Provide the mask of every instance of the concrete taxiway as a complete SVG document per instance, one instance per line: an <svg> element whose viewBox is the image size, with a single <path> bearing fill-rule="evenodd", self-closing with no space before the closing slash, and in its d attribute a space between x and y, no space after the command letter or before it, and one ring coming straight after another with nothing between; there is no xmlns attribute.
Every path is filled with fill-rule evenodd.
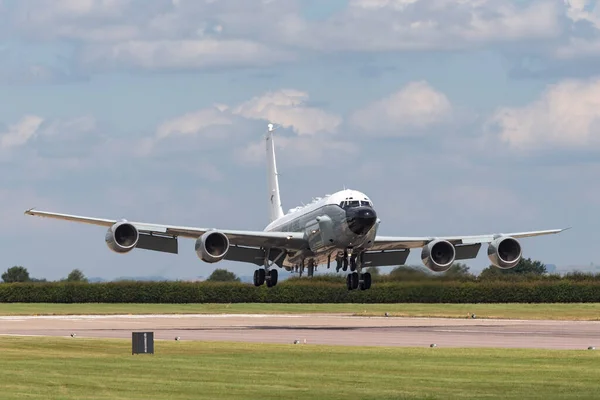
<svg viewBox="0 0 600 400"><path fill-rule="evenodd" d="M361 317L326 314L292 315L124 315L102 316L0 316L0 335L13 335L68 336L75 332L76 337L112 338L131 338L132 331L153 331L156 339L174 340L176 336L184 340L227 341L273 343L292 343L296 340L313 344L372 346L428 346L433 343L441 347L492 347L566 349L586 349L590 346L600 347L600 321L553 321L423 318Z"/></svg>

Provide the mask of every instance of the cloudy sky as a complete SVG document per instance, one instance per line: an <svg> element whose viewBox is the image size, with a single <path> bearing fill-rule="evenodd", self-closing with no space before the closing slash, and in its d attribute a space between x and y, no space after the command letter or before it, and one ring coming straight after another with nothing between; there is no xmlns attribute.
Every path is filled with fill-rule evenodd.
<svg viewBox="0 0 600 400"><path fill-rule="evenodd" d="M596 253L600 207L600 3L591 0L0 0L0 200L2 268L24 264L34 276L57 279L80 267L87 276L163 275L174 279L208 275L217 266L201 262L194 253L192 240L181 239L179 256L142 251L121 255L110 252L104 242L104 228L23 216L27 208L151 222L235 229L261 229L268 223L263 135L268 120L284 126L276 138L282 198L286 210L318 196L347 187L365 191L374 201L382 222L382 235L454 235L574 227L560 235L522 240L524 255L562 266L600 262ZM241 275L252 274L252 264L221 264ZM483 248L478 258L468 263L475 271L489 264ZM409 262L419 262L419 252L412 253Z"/></svg>

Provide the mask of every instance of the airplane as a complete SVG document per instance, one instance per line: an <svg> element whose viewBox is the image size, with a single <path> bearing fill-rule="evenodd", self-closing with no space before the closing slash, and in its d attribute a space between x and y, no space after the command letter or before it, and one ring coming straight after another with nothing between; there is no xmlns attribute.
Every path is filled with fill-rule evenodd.
<svg viewBox="0 0 600 400"><path fill-rule="evenodd" d="M133 248L178 254L178 237L195 239L195 253L205 263L216 263L224 260L251 263L260 267L254 271L253 282L255 286L275 287L278 281L278 268L302 274L306 267L309 278L313 276L315 267L326 264L329 269L333 258L336 263L336 270L348 271L346 285L348 290L368 290L371 286L371 274L364 269L372 267L404 265L411 250L421 248L421 262L434 272L446 272L456 260L475 259L483 243L488 244L487 254L492 264L501 269L514 268L522 258L522 247L517 239L559 233L570 228L501 234L503 233L463 236L428 236L424 237L382 236L377 234L381 222L369 197L360 191L347 189L316 199L310 204L294 208L284 214L281 201L273 135L276 128L270 122L265 137L267 151L268 203L270 222L262 231L234 230L178 226L81 216L29 209L24 214L109 227L104 237L108 248L117 253L129 253Z"/></svg>

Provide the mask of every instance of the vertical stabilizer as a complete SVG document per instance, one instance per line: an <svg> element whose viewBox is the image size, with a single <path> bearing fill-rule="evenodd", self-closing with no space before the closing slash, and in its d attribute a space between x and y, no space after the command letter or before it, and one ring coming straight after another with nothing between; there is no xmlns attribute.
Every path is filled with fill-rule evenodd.
<svg viewBox="0 0 600 400"><path fill-rule="evenodd" d="M276 164L273 134L274 129L273 124L268 124L268 131L266 137L267 161L268 185L270 223L284 215L282 208L278 180L278 174Z"/></svg>

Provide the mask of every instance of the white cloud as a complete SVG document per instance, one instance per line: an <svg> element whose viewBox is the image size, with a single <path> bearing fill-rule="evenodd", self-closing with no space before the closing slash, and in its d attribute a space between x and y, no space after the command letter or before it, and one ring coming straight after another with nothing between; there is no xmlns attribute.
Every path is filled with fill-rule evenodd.
<svg viewBox="0 0 600 400"><path fill-rule="evenodd" d="M162 123L157 129L156 138L161 139L177 134L182 135L187 135L196 134L212 126L219 125L230 125L234 122L226 112L228 107L224 106L215 106L215 107L203 109L185 114Z"/></svg>
<svg viewBox="0 0 600 400"><path fill-rule="evenodd" d="M293 60L303 51L325 52L356 51L372 52L435 49L445 50L478 48L485 44L515 42L525 39L553 40L564 33L564 16L568 11L573 19L591 19L591 13L578 5L560 5L557 1L539 0L524 5L516 0L353 0L341 11L324 20L312 21L302 17L302 1L273 1L225 2L188 0L173 1L123 0L39 0L35 1L19 0L14 14L9 15L15 34L36 40L66 39L80 43L81 47L77 55L85 68L138 68L154 70L192 68L196 69L226 66L263 66Z"/></svg>
<svg viewBox="0 0 600 400"><path fill-rule="evenodd" d="M318 108L307 106L308 94L294 89L283 89L278 91L268 92L237 105L232 106L221 104L191 112L172 118L160 124L154 137L155 140L161 140L174 135L194 135L201 134L205 138L221 139L222 136L214 134L214 127L233 125L237 122L242 123L249 120L264 120L290 128L298 134L333 133L342 122L341 117ZM237 126L231 128L231 131L235 131Z"/></svg>
<svg viewBox="0 0 600 400"><path fill-rule="evenodd" d="M538 100L522 107L503 107L497 110L488 122L488 126L497 127L499 139L515 149L528 150L535 150L542 147L583 148L600 145L600 78L586 80L579 80L569 79L550 86L541 96Z"/></svg>
<svg viewBox="0 0 600 400"><path fill-rule="evenodd" d="M347 156L358 154L360 147L355 143L348 141L325 138L317 136L312 137L310 136L288 137L277 135L274 141L276 147L278 160L285 160L286 166L311 166L336 163L347 159ZM239 164L248 165L259 165L265 162L266 154L266 150L264 141L256 142L244 147L240 147L234 150L234 158Z"/></svg>
<svg viewBox="0 0 600 400"><path fill-rule="evenodd" d="M65 171L83 167L106 165L109 161L106 152L94 153L107 143L106 136L100 129L95 118L88 115L69 118L45 118L34 115L25 115L15 123L10 125L4 130L0 129L0 157L3 162L15 164L21 175L33 180L57 176ZM5 171L3 178L8 179L15 179L15 171L11 168L10 173Z"/></svg>
<svg viewBox="0 0 600 400"><path fill-rule="evenodd" d="M436 90L425 81L418 81L409 83L400 90L361 109L354 112L350 118L350 123L355 127L365 133L375 135L412 135L420 133L424 129L448 120L452 113L452 106L446 95Z"/></svg>
<svg viewBox="0 0 600 400"><path fill-rule="evenodd" d="M593 24L596 28L600 29L600 4L595 0L564 0L567 9L566 16L575 22L580 21L587 21Z"/></svg>
<svg viewBox="0 0 600 400"><path fill-rule="evenodd" d="M75 19L90 16L92 15L97 18L105 17L118 17L133 2L130 0L19 0L22 10L28 10L27 17L32 21L38 22Z"/></svg>
<svg viewBox="0 0 600 400"><path fill-rule="evenodd" d="M306 134L313 134L321 132L328 133L334 133L342 122L342 118L337 115L329 113L324 110L317 108L308 106L305 104L309 97L308 93L292 89L283 89L278 91L266 93L260 96L255 97L239 105L233 111L233 113L252 119L261 119L269 121L287 128L290 127L297 133L301 135Z"/></svg>
<svg viewBox="0 0 600 400"><path fill-rule="evenodd" d="M307 22L296 16L289 16L278 24L284 39L289 43L323 51L338 51L343 50L372 52L435 49L447 50L472 48L486 43L503 42L513 42L521 39L553 38L558 36L561 31L560 16L562 11L555 2L545 0L533 2L527 5L520 5L516 2L488 0L355 0L350 2L348 8L325 22Z"/></svg>
<svg viewBox="0 0 600 400"><path fill-rule="evenodd" d="M94 117L87 115L77 117L60 119L46 119L42 117L34 115L24 115L18 122L11 125L4 132L0 131L0 148L6 149L24 146L36 138L43 138L47 141L58 139L62 141L69 140L79 140L83 134L87 134L92 132L98 128L97 123ZM56 142L51 143L56 145Z"/></svg>
<svg viewBox="0 0 600 400"><path fill-rule="evenodd" d="M38 131L44 119L38 116L32 115L26 115L18 122L9 126L5 132L0 133L0 148L5 149L22 146L34 136Z"/></svg>
<svg viewBox="0 0 600 400"><path fill-rule="evenodd" d="M231 40L209 39L184 39L180 40L160 40L156 41L138 40L121 41L113 43L87 46L82 53L81 60L82 64L91 69L127 67L132 67L153 70L167 70L194 69L235 66L266 66L273 62L282 61L292 59L285 52L274 51L263 44L253 41L241 39Z"/></svg>
<svg viewBox="0 0 600 400"><path fill-rule="evenodd" d="M566 17L581 27L585 27L583 30L571 29L570 35L559 45L553 50L552 55L559 60L572 60L587 57L596 57L600 55L600 3L595 0L564 0L566 11ZM577 27L577 25L572 26Z"/></svg>
<svg viewBox="0 0 600 400"><path fill-rule="evenodd" d="M141 156L147 156L159 148L155 145L160 141L164 141L177 137L200 138L204 150L217 147L231 148L232 140L237 146L241 143L243 147L235 148L233 154L235 160L244 164L260 163L264 158L264 142L254 142L248 145L243 145L245 138L249 137L258 138L266 129L266 123L271 122L284 128L288 128L298 136L289 137L284 134L278 135L276 142L284 157L297 159L304 164L320 163L332 154L353 154L357 149L354 144L329 137L324 137L323 134L335 134L342 123L342 117L320 108L308 106L309 94L295 89L282 89L268 92L232 106L221 104L180 115L161 123L152 137L146 138L137 146L136 153ZM265 123L258 129L257 120L261 120ZM171 140L167 146L179 146ZM164 152L165 146L161 146L160 150Z"/></svg>

